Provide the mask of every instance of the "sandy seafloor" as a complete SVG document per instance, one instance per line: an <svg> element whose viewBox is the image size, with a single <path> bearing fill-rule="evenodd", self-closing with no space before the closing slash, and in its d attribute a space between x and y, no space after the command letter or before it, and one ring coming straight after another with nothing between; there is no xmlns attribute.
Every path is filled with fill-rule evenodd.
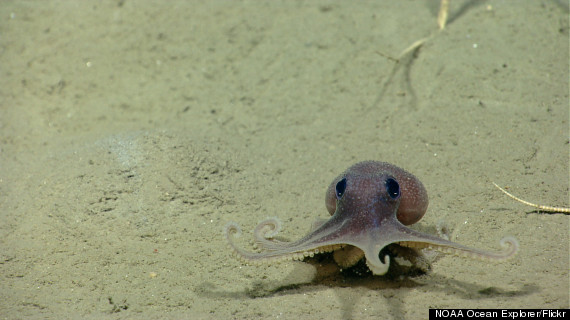
<svg viewBox="0 0 570 320"><path fill-rule="evenodd" d="M437 1L3 1L0 5L0 318L223 319L426 319L429 308L569 308L569 215L539 213L505 196L491 184L493 180L524 199L546 205L569 206L569 10L567 1L451 1L450 20L444 32L436 33ZM314 219L327 217L323 196L330 181L352 163L369 159L388 161L409 170L423 181L431 197L427 214L414 228L432 233L441 219L453 230L458 243L496 251L504 235L516 236L522 246L517 257L497 264L445 255L433 264L431 272L423 276L349 277L344 273L318 279L313 266L302 262L256 266L244 265L231 255L221 231L230 220L240 224L244 232L238 243L247 248L257 222L274 215L283 221L282 236L293 241L306 233ZM417 52L395 60L412 42L433 35Z"/></svg>

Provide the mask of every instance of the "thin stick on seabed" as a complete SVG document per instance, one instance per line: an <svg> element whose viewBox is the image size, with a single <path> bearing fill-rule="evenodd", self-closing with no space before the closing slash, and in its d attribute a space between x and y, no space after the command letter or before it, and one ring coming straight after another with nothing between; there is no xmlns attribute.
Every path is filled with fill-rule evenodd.
<svg viewBox="0 0 570 320"><path fill-rule="evenodd" d="M492 182L495 186L496 187L504 193L513 199L526 205L534 207L540 210L548 212L563 213L570 213L570 208L560 207L556 207L540 205L535 204L519 198L513 195L502 188L496 184L497 183Z"/></svg>

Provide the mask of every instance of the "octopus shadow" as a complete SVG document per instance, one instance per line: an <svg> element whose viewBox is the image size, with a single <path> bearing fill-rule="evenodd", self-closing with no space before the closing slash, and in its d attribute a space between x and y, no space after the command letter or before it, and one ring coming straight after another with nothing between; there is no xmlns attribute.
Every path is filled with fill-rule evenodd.
<svg viewBox="0 0 570 320"><path fill-rule="evenodd" d="M241 291L225 291L207 282L203 283L196 291L198 295L211 299L227 298L241 300L276 297L276 296L306 294L334 288L339 301L343 319L352 319L355 312L354 308L362 296L367 295L366 291L381 291L389 306L388 312L396 319L400 319L404 315L406 296L411 289L419 289L426 294L438 291L446 294L468 300L482 300L500 297L515 297L527 295L540 290L536 285L524 285L516 290L506 290L495 287L488 287L460 281L409 266L391 262L390 268L384 276L375 276L371 273L363 260L350 268L343 270L337 266L331 254L322 254L298 263L298 266L281 281L265 280L254 281L251 286ZM305 272L307 266L302 263L308 263L315 268L314 278L309 281L299 281L298 274ZM346 288L362 289L366 290L346 290Z"/></svg>

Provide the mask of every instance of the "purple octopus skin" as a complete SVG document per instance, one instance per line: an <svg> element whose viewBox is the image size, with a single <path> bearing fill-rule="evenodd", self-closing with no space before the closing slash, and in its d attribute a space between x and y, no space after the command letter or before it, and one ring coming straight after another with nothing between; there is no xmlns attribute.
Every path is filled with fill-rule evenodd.
<svg viewBox="0 0 570 320"><path fill-rule="evenodd" d="M364 257L369 268L374 275L383 275L388 271L390 260L389 254L380 258L380 250L392 244L418 249L428 248L436 251L485 260L500 261L512 257L517 253L519 246L517 240L512 237L505 237L499 242L505 249L500 252L493 252L467 247L436 236L420 232L406 227L421 220L427 209L428 203L427 192L421 182L412 174L394 165L384 162L366 161L355 164L333 180L326 193L325 204L331 216L329 220L316 223L312 231L299 240L290 242L279 240L275 238L281 227L278 219L270 218L261 222L254 230L254 240L262 252L248 252L238 247L233 241L232 234L242 233L237 223L230 222L226 227L224 234L232 250L243 262L257 264L293 260L301 260L306 257L325 252L334 252L336 261L342 267L350 267Z"/></svg>

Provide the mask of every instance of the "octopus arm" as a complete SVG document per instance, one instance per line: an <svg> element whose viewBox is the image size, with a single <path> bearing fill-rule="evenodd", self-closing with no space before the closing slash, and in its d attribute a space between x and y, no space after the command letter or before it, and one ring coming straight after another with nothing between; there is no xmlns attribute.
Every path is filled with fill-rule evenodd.
<svg viewBox="0 0 570 320"><path fill-rule="evenodd" d="M233 240L233 234L240 236L241 230L236 223L230 222L223 231L230 248L236 255L239 259L247 263L260 264L296 260L302 260L306 257L311 257L318 253L331 252L344 246L336 242L312 243L305 244L301 241L291 242L273 241L266 239L262 239L261 234L256 234L255 238L258 243L260 239L263 240L262 245L272 245L271 251L262 252L258 253L245 251L237 246ZM257 230L263 229L258 226Z"/></svg>
<svg viewBox="0 0 570 320"><path fill-rule="evenodd" d="M397 243L403 246L419 249L428 249L448 254L487 261L501 261L506 260L515 256L519 249L519 243L514 237L508 236L500 240L500 244L503 249L502 251L491 251L468 247L463 245L442 239L435 241L431 240L415 241L401 241Z"/></svg>

